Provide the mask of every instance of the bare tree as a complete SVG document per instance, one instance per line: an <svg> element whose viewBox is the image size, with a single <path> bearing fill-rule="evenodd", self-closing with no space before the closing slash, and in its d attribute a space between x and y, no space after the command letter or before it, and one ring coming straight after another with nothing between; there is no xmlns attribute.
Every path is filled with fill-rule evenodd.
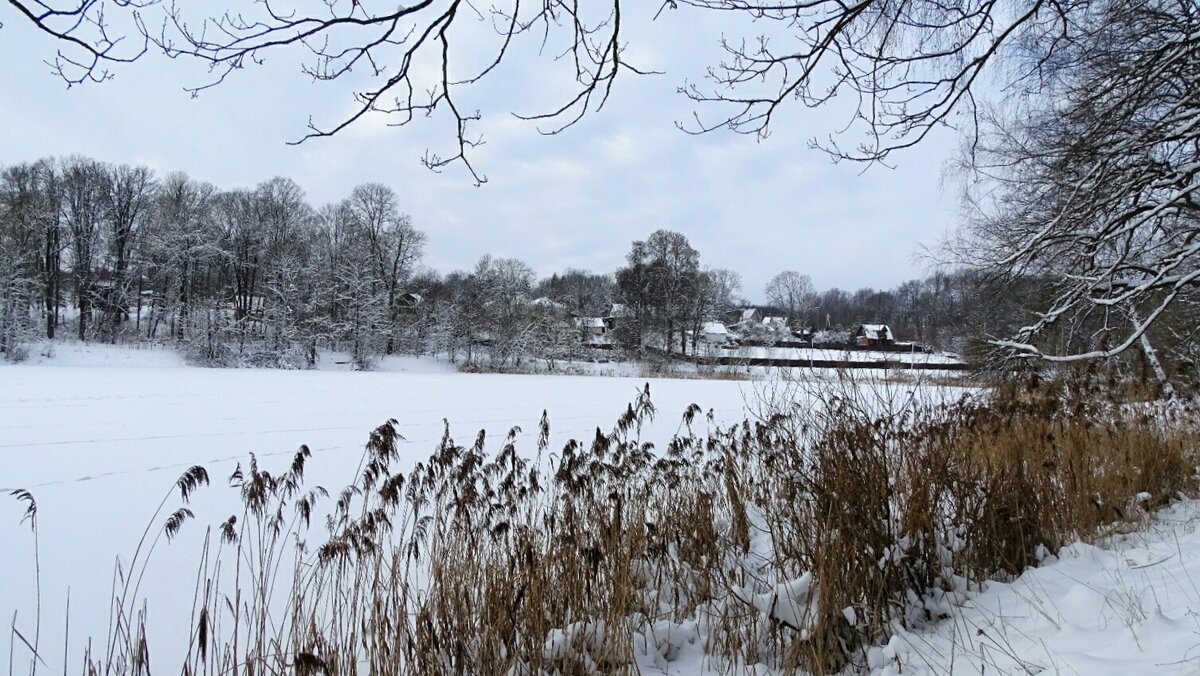
<svg viewBox="0 0 1200 676"><path fill-rule="evenodd" d="M174 337L181 341L185 340L194 307L202 294L209 300L220 293L204 282L215 260L222 256L211 218L215 188L210 184L197 181L180 172L174 172L165 177L158 192L155 208L156 232L148 245L151 249L165 310L169 312ZM152 336L165 317L163 312L156 312L148 332Z"/></svg>
<svg viewBox="0 0 1200 676"><path fill-rule="evenodd" d="M69 236L71 268L74 281L75 298L78 311L78 338L83 341L88 337L87 328L96 295L95 278L97 250L101 243L101 231L106 215L106 200L110 189L107 168L99 162L81 157L73 157L63 164L63 214Z"/></svg>
<svg viewBox="0 0 1200 676"><path fill-rule="evenodd" d="M153 199L155 187L153 172L147 168L123 165L110 169L109 192L107 199L107 222L110 229L107 239L112 276L110 293L105 300L105 311L110 319L110 330L114 338L119 324L126 319L130 302L131 282L128 274L131 254L138 233L145 220Z"/></svg>
<svg viewBox="0 0 1200 676"><path fill-rule="evenodd" d="M531 267L522 261L511 258L494 258L486 254L477 263L474 269L466 279L458 299L461 314L468 323L469 341L484 343L490 346L488 354L493 364L501 365L521 357L535 338L536 323L533 314L528 311L535 273ZM473 351L468 353L469 360L475 356Z"/></svg>
<svg viewBox="0 0 1200 676"><path fill-rule="evenodd" d="M20 343L25 339L32 338L35 331L30 310L38 304L38 265L42 231L38 224L37 214L38 194L31 165L21 165L5 169L0 175L0 355L10 358L19 357Z"/></svg>
<svg viewBox="0 0 1200 676"><path fill-rule="evenodd" d="M789 324L794 328L797 317L801 317L806 324L809 320L808 313L813 304L815 293L810 277L788 269L778 274L769 281L765 290L768 301L773 305L785 311Z"/></svg>
<svg viewBox="0 0 1200 676"><path fill-rule="evenodd" d="M611 274L598 274L583 270L568 269L560 273L556 273L542 280L539 284L537 293L562 303L577 315L593 317L601 316L606 306L612 299L614 292L614 282Z"/></svg>
<svg viewBox="0 0 1200 676"><path fill-rule="evenodd" d="M9 234L7 246L15 247L11 254L29 267L28 275L35 280L39 289L39 303L44 321L44 336L51 339L55 337L59 315L62 257L65 245L62 235L59 174L53 162L44 160L7 168L0 180L0 210ZM18 247L28 247L27 252Z"/></svg>
<svg viewBox="0 0 1200 676"><path fill-rule="evenodd" d="M982 139L969 159L979 181L972 189L972 225L955 244L954 253L1003 280L1029 276L1050 281L1054 292L1047 306L1034 308L1031 320L1010 336L996 336L995 345L1017 353L1058 362L1115 357L1130 348L1140 348L1164 384L1167 378L1149 338L1148 328L1174 311L1188 311L1177 303L1200 283L1200 87L1200 8L1195 3L1166 0L1123 2L1091 2L1092 13L1074 17L1064 29L1071 39L1059 43L1037 63L1037 94L1020 108L999 110L984 119ZM1075 340L1048 345L1045 337L1055 331L1073 333Z"/></svg>
<svg viewBox="0 0 1200 676"><path fill-rule="evenodd" d="M681 233L658 229L645 240L634 242L627 257L628 266L617 272L617 285L620 296L636 313L639 328L660 332L663 338L664 349L671 351L677 331L680 338L681 351L686 353L687 349L684 328L691 317L699 282L699 254Z"/></svg>
<svg viewBox="0 0 1200 676"><path fill-rule="evenodd" d="M15 11L19 18L32 24L40 34L46 35L58 45L58 51L54 59L46 61L48 66L70 86L91 82L102 82L111 78L110 67L135 61L145 54L150 43L142 14L146 8L158 4L158 0L115 0L111 4L100 0L33 1L9 0L6 5Z"/></svg>
<svg viewBox="0 0 1200 676"><path fill-rule="evenodd" d="M500 2L484 11L464 0L423 0L399 6L382 7L353 0L338 0L300 9L265 2L251 10L232 11L200 22L196 29L175 5L170 8L164 30L153 39L167 54L197 56L212 65L213 79L192 89L196 91L218 84L238 70L272 52L291 48L305 57L304 74L320 81L334 81L355 70L368 76L371 84L354 95L354 112L323 127L310 121L307 138L329 136L373 112L393 113L396 125L407 125L415 116L444 115L456 129L453 149L446 153L427 151L423 162L434 170L460 160L479 184L487 180L471 163L469 152L482 141L470 128L481 115L462 104L468 92L502 63L518 39L531 38L561 54L561 63L572 72L578 87L550 111L535 111L518 116L547 123L550 134L576 123L588 110L602 106L621 71L639 72L622 57L620 0L583 5L567 0L550 0L540 3ZM483 23L484 36L476 27Z"/></svg>
<svg viewBox="0 0 1200 676"><path fill-rule="evenodd" d="M386 351L389 355L395 351L395 333L401 312L401 295L404 291L403 286L413 273L424 249L425 235L414 228L410 217L400 212L396 195L390 188L375 182L356 187L348 200L347 205L355 225L368 244L370 260L374 268L375 278L386 297L387 317L390 327Z"/></svg>
<svg viewBox="0 0 1200 676"><path fill-rule="evenodd" d="M716 320L736 309L735 295L741 290L741 278L737 272L727 269L704 269L698 276L691 317L692 345L694 354L700 341L703 326L706 321Z"/></svg>
<svg viewBox="0 0 1200 676"><path fill-rule="evenodd" d="M269 1L236 10L188 13L182 3L120 2L108 8L98 0L69 0L60 8L26 0L8 0L19 16L62 45L56 69L71 82L107 78L106 65L142 55L148 40L169 56L193 56L208 63L213 77L189 87L195 93L216 85L274 52L298 53L305 77L334 82L352 73L370 83L353 95L355 106L347 116L320 125L310 120L308 138L332 135L373 112L394 113L396 125L406 125L418 116L443 114L456 130L451 152L427 152L424 163L436 169L461 160L479 183L486 179L471 166L469 153L481 140L470 129L481 113L463 105L468 93L512 55L523 38L540 44L575 79L576 86L557 107L518 116L546 123L545 133L558 132L605 103L619 74L644 72L626 60L622 0L582 3L560 0L523 4L516 0L501 1L484 10L465 0L423 0L392 7L350 0L279 5ZM1063 25L1087 9L1088 1L1032 0L1001 6L991 0L909 0L905 2L814 0L798 4L790 0L665 0L653 17L683 7L754 18L765 29L756 39L730 38L721 43L729 58L710 69L711 87L689 82L681 90L698 102L721 104L728 111L697 118L691 132L723 128L765 136L779 108L791 100L817 107L842 94L858 102L853 118L866 140L854 151L844 152L832 141L826 146L840 156L880 160L896 149L914 145L961 107L974 105L972 92L987 66L1041 37L1055 45ZM118 50L124 34L140 48Z"/></svg>

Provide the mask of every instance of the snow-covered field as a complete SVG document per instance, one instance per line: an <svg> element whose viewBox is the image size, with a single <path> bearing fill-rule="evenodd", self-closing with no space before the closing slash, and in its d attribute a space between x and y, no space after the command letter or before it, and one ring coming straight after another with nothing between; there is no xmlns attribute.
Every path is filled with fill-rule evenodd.
<svg viewBox="0 0 1200 676"><path fill-rule="evenodd" d="M148 621L154 654L161 659L187 635L199 535L235 511L236 495L221 485L235 466L253 452L267 469L283 469L302 442L313 449L308 479L335 490L353 478L368 431L388 418L397 418L410 463L425 458L442 435L442 418L448 418L455 438L467 443L483 428L496 443L514 424L523 428L518 444L531 453L542 409L549 411L553 447L610 426L645 381L638 378L461 374L435 360L396 359L384 363L380 372L225 370L186 367L168 352L78 346L59 349L52 357L33 355L29 364L0 366L0 489L0 617L35 639L36 565L41 565L41 648L48 671L62 671L67 600L70 596L69 661L76 666L88 636L104 642L115 557L129 558L155 509L183 470L196 463L207 467L215 484L194 499L195 521L187 524L179 540L158 550L140 592L151 600ZM1183 503L1156 516L1147 532L1120 537L1099 546L1073 545L1011 583L992 583L954 598L950 619L922 630L901 630L889 645L872 649L872 663L880 673L963 673L1179 674L1200 672L1200 503ZM727 423L742 419L762 382L649 380L658 415L645 437L661 444L679 429L680 413L694 401ZM6 490L28 488L38 500L38 554L27 523L20 523L23 507ZM674 664L670 673L694 673L700 662Z"/></svg>

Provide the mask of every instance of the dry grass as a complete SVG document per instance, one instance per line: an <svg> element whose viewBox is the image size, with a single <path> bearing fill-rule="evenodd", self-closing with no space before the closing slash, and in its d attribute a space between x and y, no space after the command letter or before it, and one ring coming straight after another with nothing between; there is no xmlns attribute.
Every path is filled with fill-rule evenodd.
<svg viewBox="0 0 1200 676"><path fill-rule="evenodd" d="M998 387L991 396L941 403L855 385L819 383L765 397L759 417L720 429L695 405L684 412L684 432L660 450L642 440L641 428L655 413L647 388L610 430L551 453L548 421L543 417L536 454L517 451L515 428L491 455L482 433L467 446L446 435L428 459L400 473L395 420L372 432L356 482L333 497L304 483L305 448L279 476L250 463L230 479L242 497L243 510L209 532L198 569L186 674L536 674L633 673L702 655L715 670L733 671L748 665L826 673L866 663L867 647L886 641L895 623L935 622L944 611L944 599L986 579L1013 575L1071 540L1100 536L1115 523L1144 519L1143 505L1158 505L1195 488L1194 413L1114 401L1076 383ZM122 575L120 631L106 656L88 655L88 673L149 673L134 586ZM308 523L324 514L325 535L315 537ZM190 513L175 512L164 529L176 528ZM193 470L188 490L201 483Z"/></svg>

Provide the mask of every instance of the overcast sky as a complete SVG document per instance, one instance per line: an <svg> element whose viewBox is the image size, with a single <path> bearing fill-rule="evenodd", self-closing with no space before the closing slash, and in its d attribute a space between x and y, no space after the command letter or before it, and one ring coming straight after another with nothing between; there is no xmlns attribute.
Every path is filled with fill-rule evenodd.
<svg viewBox="0 0 1200 676"><path fill-rule="evenodd" d="M116 70L113 81L67 89L44 64L58 46L38 35L5 4L0 10L0 165L78 153L108 162L146 164L162 174L176 169L224 188L250 187L276 175L288 176L301 184L313 206L342 199L357 184L374 180L395 188L404 210L429 237L424 264L442 272L469 268L483 253L524 259L543 275L569 267L609 272L622 264L631 243L662 227L684 233L701 255L702 264L739 271L745 297L762 301L764 284L780 270L793 269L810 275L818 288L887 288L927 272L927 264L913 256L921 245L934 245L954 223L958 205L952 181L943 182L943 168L956 140L948 131L894 158L895 169L836 163L807 145L811 137L826 137L845 124L845 110L810 111L794 106L783 113L766 142L724 131L695 137L676 130L675 121L689 120L696 106L675 92L684 80L702 78L722 32L751 35L758 28L729 25L725 17L678 10L649 21L650 3L636 3L625 19L630 58L640 67L666 72L657 76L621 76L609 104L561 135L546 137L508 112L541 112L562 101L563 68L528 44L512 55L511 62L472 94L466 109L479 107L485 118L478 127L486 142L473 161L489 182L478 188L460 166L433 174L418 161L427 148L447 152L451 138L443 121L422 119L404 128L389 127L386 116L368 120L332 138L287 145L303 135L307 121L330 122L350 109L353 82L313 83L299 73L300 52L273 53L265 66L246 69L219 87L192 99L182 88L205 81L199 65L152 55Z"/></svg>

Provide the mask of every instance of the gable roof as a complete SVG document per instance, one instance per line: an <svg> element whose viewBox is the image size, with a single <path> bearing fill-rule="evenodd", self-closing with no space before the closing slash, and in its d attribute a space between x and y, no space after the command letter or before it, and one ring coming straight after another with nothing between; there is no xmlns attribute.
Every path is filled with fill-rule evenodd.
<svg viewBox="0 0 1200 676"><path fill-rule="evenodd" d="M624 304L614 303L609 306L608 316L614 318L631 318L635 316L634 312Z"/></svg>
<svg viewBox="0 0 1200 676"><path fill-rule="evenodd" d="M862 334L870 339L879 340L894 340L894 337L888 325L884 324L861 324Z"/></svg>

